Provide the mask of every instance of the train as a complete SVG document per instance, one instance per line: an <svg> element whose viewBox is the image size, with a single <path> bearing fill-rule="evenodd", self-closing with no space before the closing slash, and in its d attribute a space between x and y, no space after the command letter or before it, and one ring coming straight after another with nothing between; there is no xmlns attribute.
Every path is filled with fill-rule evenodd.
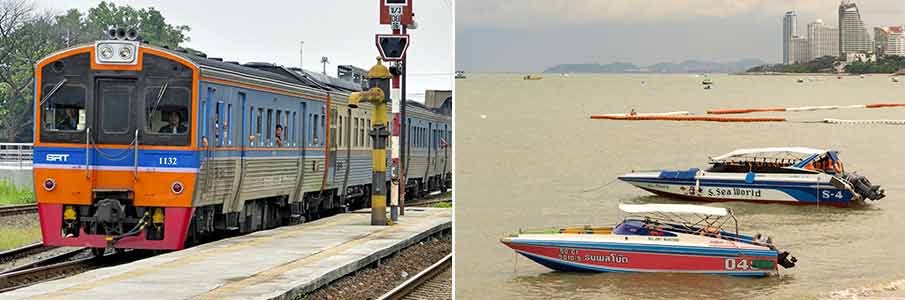
<svg viewBox="0 0 905 300"><path fill-rule="evenodd" d="M372 187L371 106L350 109L346 103L351 93L363 90L362 85L317 73L268 63L237 63L186 50L153 45L120 33L112 38L59 50L38 61L35 68L34 139L33 175L43 241L46 246L77 246L95 249L123 248L127 249L178 250L211 237L250 232L301 223L334 213L369 206ZM441 107L434 108L406 100L408 137L406 167L408 194L415 197L452 188L452 157L451 97Z"/></svg>

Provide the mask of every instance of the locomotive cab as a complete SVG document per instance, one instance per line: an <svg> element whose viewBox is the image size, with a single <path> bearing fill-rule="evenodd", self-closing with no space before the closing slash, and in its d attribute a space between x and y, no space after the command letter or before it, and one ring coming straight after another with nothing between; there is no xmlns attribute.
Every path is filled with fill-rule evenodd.
<svg viewBox="0 0 905 300"><path fill-rule="evenodd" d="M197 66L176 53L123 38L96 42L60 51L40 61L36 69L34 177L45 245L137 248L154 249L181 249L192 212L191 191L198 167L196 119Z"/></svg>

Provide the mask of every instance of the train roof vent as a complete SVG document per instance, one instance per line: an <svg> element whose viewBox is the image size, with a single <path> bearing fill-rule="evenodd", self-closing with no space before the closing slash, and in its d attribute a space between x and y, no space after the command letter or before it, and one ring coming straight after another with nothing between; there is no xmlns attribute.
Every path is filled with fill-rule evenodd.
<svg viewBox="0 0 905 300"><path fill-rule="evenodd" d="M276 67L276 65L272 63L260 62L249 62L244 64L243 65L243 66L255 68L269 68Z"/></svg>
<svg viewBox="0 0 905 300"><path fill-rule="evenodd" d="M221 61L222 63L223 59L222 58L216 57L209 57L208 59L214 60L217 61Z"/></svg>
<svg viewBox="0 0 905 300"><path fill-rule="evenodd" d="M225 61L225 63L229 64L240 65L239 62L235 61Z"/></svg>

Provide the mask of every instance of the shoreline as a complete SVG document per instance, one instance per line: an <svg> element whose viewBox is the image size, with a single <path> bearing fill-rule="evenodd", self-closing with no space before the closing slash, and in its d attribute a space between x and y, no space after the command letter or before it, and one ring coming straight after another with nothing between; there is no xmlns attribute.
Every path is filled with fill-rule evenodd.
<svg viewBox="0 0 905 300"><path fill-rule="evenodd" d="M742 75L765 76L830 76L828 77L837 76L896 76L901 74L893 73L873 73L863 74L841 73L805 73L783 72L740 72L736 73L730 73L730 75Z"/></svg>

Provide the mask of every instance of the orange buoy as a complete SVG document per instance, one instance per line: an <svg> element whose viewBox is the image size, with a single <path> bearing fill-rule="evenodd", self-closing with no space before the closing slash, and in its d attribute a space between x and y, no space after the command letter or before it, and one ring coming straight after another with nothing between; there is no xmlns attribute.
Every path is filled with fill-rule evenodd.
<svg viewBox="0 0 905 300"><path fill-rule="evenodd" d="M864 106L867 108L874 108L893 107L905 107L905 104L897 103L880 103L878 104L868 104Z"/></svg>
<svg viewBox="0 0 905 300"><path fill-rule="evenodd" d="M709 114L741 114L745 113L764 112L781 112L786 111L786 108L778 107L770 107L766 108L758 108L736 109L731 109L709 110L706 112Z"/></svg>
<svg viewBox="0 0 905 300"><path fill-rule="evenodd" d="M758 117L754 118L734 117L719 117L697 116L641 116L597 115L593 115L589 117L592 119L626 120L636 121L641 120L652 120L675 121L698 121L721 122L783 122L787 120L784 118L778 118Z"/></svg>

